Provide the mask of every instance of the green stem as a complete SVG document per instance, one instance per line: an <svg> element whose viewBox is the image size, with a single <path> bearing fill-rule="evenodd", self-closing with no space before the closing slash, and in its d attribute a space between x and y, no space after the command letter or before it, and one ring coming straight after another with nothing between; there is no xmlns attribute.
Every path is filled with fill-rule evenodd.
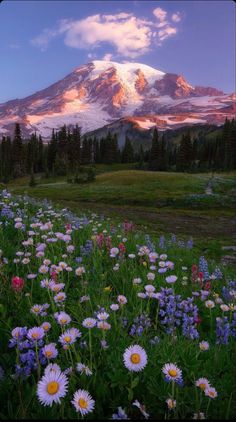
<svg viewBox="0 0 236 422"><path fill-rule="evenodd" d="M207 407L206 412L206 416L205 414L206 418L207 419L208 412L211 400L211 398L209 398Z"/></svg>
<svg viewBox="0 0 236 422"><path fill-rule="evenodd" d="M175 387L175 383L176 382L172 381L172 398L174 401L174 393Z"/></svg>
<svg viewBox="0 0 236 422"><path fill-rule="evenodd" d="M89 329L89 342L90 358L90 368L92 371L92 342L91 329Z"/></svg>

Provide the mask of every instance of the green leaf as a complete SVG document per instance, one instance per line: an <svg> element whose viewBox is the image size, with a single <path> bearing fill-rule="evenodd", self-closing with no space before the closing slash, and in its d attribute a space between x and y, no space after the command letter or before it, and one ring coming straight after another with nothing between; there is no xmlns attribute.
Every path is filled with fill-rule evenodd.
<svg viewBox="0 0 236 422"><path fill-rule="evenodd" d="M138 385L139 381L139 377L137 377L132 381L131 385L131 389L133 389Z"/></svg>
<svg viewBox="0 0 236 422"><path fill-rule="evenodd" d="M132 389L127 387L128 393L128 400L131 401L132 401L134 394L133 395L133 390Z"/></svg>

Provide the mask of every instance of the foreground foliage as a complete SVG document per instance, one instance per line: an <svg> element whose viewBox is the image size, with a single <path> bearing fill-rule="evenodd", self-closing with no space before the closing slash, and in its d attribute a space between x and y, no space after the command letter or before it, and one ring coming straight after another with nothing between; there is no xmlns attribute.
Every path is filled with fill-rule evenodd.
<svg viewBox="0 0 236 422"><path fill-rule="evenodd" d="M114 227L111 220L95 215L77 217L66 209L56 210L46 201L40 203L27 197L15 198L3 190L0 201L0 275L1 279L0 330L0 397L2 418L35 418L50 419L83 417L101 419L149 418L154 419L192 418L225 419L233 418L236 410L235 399L236 390L234 360L236 325L236 284L234 272L229 268L220 268L213 262L207 262L205 258L197 256L191 239L187 242L179 241L176 237L153 239L136 231L134 225L126 221Z"/></svg>

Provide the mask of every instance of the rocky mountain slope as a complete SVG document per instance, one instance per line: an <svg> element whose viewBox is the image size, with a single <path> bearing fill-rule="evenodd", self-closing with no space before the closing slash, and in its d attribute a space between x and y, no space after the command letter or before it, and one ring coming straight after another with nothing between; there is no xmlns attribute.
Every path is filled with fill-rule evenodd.
<svg viewBox="0 0 236 422"><path fill-rule="evenodd" d="M20 122L25 136L35 131L45 139L50 137L52 128L60 128L63 124L72 125L78 124L84 133L100 128L124 117L133 124L142 129L149 129L156 125L160 129L170 129L193 124L222 124L226 117L233 118L236 113L236 94L228 95L219 90L209 87L191 86L183 76L170 73L165 73L146 65L137 63L127 63L121 64L108 61L94 61L77 68L63 79L47 88L25 98L13 100L0 104L0 135L12 133L15 122Z"/></svg>

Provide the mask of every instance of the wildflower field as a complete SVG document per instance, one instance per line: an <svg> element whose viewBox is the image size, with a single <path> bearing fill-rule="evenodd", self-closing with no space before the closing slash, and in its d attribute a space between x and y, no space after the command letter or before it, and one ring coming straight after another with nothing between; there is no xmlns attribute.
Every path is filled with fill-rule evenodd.
<svg viewBox="0 0 236 422"><path fill-rule="evenodd" d="M49 202L22 196L13 196L4 189L0 194L0 402L0 418L5 419L177 419L234 419L236 412L235 341L236 331L236 284L235 269L207 260L196 252L193 240L184 241L173 236L152 237L140 231L128 220L114 225L113 220L95 214L75 215L67 209L55 209Z"/></svg>

